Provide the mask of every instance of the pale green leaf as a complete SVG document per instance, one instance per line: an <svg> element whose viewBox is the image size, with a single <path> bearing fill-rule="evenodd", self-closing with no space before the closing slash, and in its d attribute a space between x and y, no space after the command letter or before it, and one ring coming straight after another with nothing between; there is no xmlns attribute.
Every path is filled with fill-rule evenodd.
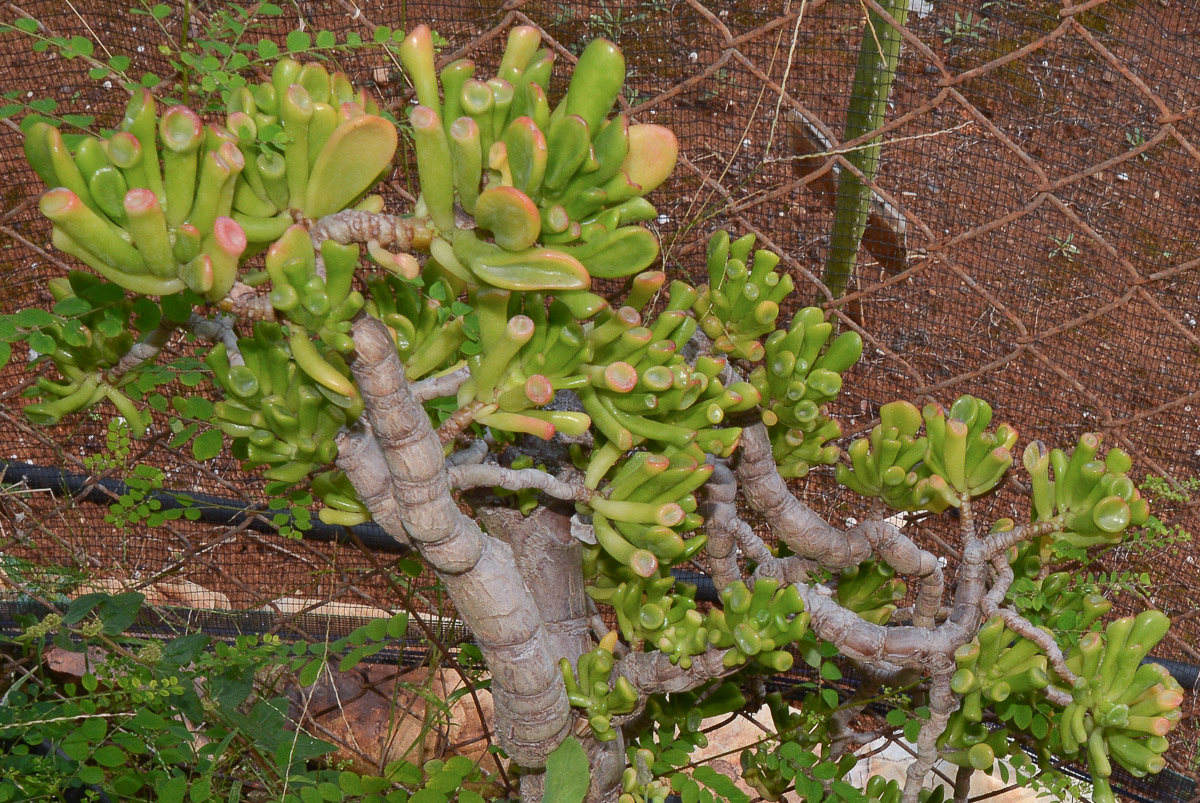
<svg viewBox="0 0 1200 803"><path fill-rule="evenodd" d="M223 447L223 436L220 430L210 429L197 436L192 443L192 454L198 460L205 460L210 459L220 454Z"/></svg>
<svg viewBox="0 0 1200 803"><path fill-rule="evenodd" d="M575 737L569 737L547 757L544 799L556 801L560 803L580 803L586 794L590 781L590 770L586 753Z"/></svg>

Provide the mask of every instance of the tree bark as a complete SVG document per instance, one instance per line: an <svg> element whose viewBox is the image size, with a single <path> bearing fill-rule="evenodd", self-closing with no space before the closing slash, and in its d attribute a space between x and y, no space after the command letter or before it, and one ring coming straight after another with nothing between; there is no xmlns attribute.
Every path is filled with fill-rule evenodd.
<svg viewBox="0 0 1200 803"><path fill-rule="evenodd" d="M582 570L582 544L572 535L569 516L543 505L526 517L511 508L480 508L477 513L489 534L508 543L513 551L518 569L533 596L548 634L552 655L569 660L573 669L581 655L593 648ZM592 737L590 731L578 737L588 755L591 773L587 803L602 803L617 798L624 763L624 740L618 727L616 740L601 742ZM522 776L522 797L534 800L540 799L544 779L531 773Z"/></svg>
<svg viewBox="0 0 1200 803"><path fill-rule="evenodd" d="M366 317L354 326L357 357L351 367L365 404L364 420L342 438L338 462L380 525L396 539L412 543L438 575L464 622L471 628L491 673L496 715L495 731L498 743L519 766L542 767L548 754L566 737L572 720L563 681L534 598L522 580L511 547L483 533L477 524L459 510L450 492L441 446L422 407L413 398L391 336L382 322Z"/></svg>

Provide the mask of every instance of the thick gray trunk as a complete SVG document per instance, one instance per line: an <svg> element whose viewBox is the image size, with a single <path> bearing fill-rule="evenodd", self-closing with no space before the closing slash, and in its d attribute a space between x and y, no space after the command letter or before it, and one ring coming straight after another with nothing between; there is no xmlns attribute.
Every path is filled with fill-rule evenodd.
<svg viewBox="0 0 1200 803"><path fill-rule="evenodd" d="M527 517L515 510L504 508L483 508L478 513L489 534L505 541L512 547L517 567L534 598L548 634L552 654L558 658L567 658L574 668L580 655L594 647L589 621L582 571L582 544L572 536L569 517L546 507L540 507ZM588 754L592 776L588 799L589 803L603 803L617 798L624 761L624 743L618 728L618 739L608 742L598 742L589 734L577 736ZM524 800L535 801L543 799L544 775L530 773L522 777L521 789Z"/></svg>
<svg viewBox="0 0 1200 803"><path fill-rule="evenodd" d="M511 547L485 533L456 507L446 476L442 448L421 405L413 398L389 331L381 322L367 317L357 323L353 332L358 356L351 368L365 403L365 421L343 437L339 463L381 526L398 539L413 544L439 576L460 616L473 632L491 673L496 715L495 731L498 743L520 766L538 767L567 734L572 718L548 633L534 599L521 578Z"/></svg>

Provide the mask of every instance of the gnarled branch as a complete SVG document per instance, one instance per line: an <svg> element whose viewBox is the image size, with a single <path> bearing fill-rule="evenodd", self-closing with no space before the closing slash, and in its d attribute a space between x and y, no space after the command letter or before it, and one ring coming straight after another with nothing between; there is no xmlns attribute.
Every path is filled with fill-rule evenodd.
<svg viewBox="0 0 1200 803"><path fill-rule="evenodd" d="M944 582L942 568L936 556L920 548L896 527L885 521L868 520L859 524L851 531L863 535L871 544L876 554L899 573L914 575L920 578L917 597L914 605L913 624L919 627L933 627L941 604Z"/></svg>
<svg viewBox="0 0 1200 803"><path fill-rule="evenodd" d="M413 399L390 332L380 321L364 317L352 330L358 355L351 367L364 401L366 425L360 425L344 441L356 447L349 452L360 460L339 458L339 463L368 505L387 501L387 485L402 529L438 575L464 621L470 626L492 675L498 741L514 761L529 768L543 765L546 757L567 735L571 720L564 685L534 598L523 583L511 547L482 533L477 523L463 514L452 498L441 446L422 407ZM370 441L380 450L387 473L382 472Z"/></svg>
<svg viewBox="0 0 1200 803"><path fill-rule="evenodd" d="M481 487L499 487L511 491L538 490L558 499L569 501L578 500L585 501L593 495L579 480L565 480L538 469L512 469L493 464L479 463L448 467L447 472L451 486L463 490Z"/></svg>
<svg viewBox="0 0 1200 803"><path fill-rule="evenodd" d="M169 341L175 330L174 325L165 325L161 324L137 340L120 359L117 364L104 373L103 380L109 384L115 384L126 374L144 364L153 361Z"/></svg>
<svg viewBox="0 0 1200 803"><path fill-rule="evenodd" d="M613 680L622 675L627 679L643 699L650 694L688 691L698 687L711 680L731 674L739 670L740 666L726 667L723 662L727 649L710 648L704 652L691 657L691 665L687 669L671 662L667 654L660 652L631 652L616 663L613 672Z"/></svg>
<svg viewBox="0 0 1200 803"><path fill-rule="evenodd" d="M315 248L319 248L323 240L330 239L342 244L375 242L384 247L392 247L401 252L407 252L416 249L427 249L434 233L427 227L428 219L414 218L350 209L323 217L311 225L309 233Z"/></svg>
<svg viewBox="0 0 1200 803"><path fill-rule="evenodd" d="M843 533L832 527L789 491L774 462L769 438L765 426L759 422L743 430L737 475L749 504L765 518L772 531L798 555L815 560L827 569L839 569L858 564L871 555L871 544L861 534Z"/></svg>
<svg viewBox="0 0 1200 803"><path fill-rule="evenodd" d="M470 372L468 368L464 367L449 373L420 380L412 385L412 394L417 403L423 403L430 400L455 394L459 389L470 377Z"/></svg>

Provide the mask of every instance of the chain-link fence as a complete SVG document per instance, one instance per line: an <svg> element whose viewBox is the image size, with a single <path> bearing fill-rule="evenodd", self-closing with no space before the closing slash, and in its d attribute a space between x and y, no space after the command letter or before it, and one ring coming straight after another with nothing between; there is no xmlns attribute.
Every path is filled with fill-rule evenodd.
<svg viewBox="0 0 1200 803"><path fill-rule="evenodd" d="M636 120L669 124L681 139L681 167L654 197L666 268L681 275L700 276L707 234L719 227L758 234L759 243L781 254L803 300L817 299L868 343L837 410L847 435L868 429L881 403L897 398L945 403L966 391L985 398L1026 437L1066 447L1087 430L1128 451L1139 470L1183 488L1200 473L1200 441L1191 408L1200 404L1200 148L1196 111L1200 108L1200 7L1185 0L1057 2L1046 0L912 1L886 119L868 232L849 293L831 301L820 283L833 221L836 177L861 141L842 141L848 97L868 9L882 11L875 0L756 4L686 0L379 4L292 2L266 31L278 37L297 26L369 38L379 23L399 28L425 21L445 38L441 61L467 56L492 65L512 24L535 24L565 63L594 35L614 39L627 55L630 79L622 102ZM199 462L173 443L164 418L123 460L163 467L166 489L207 494L204 516L152 528L107 523L108 508L83 499L128 496L129 487L96 487L84 458L105 451L106 421L97 415L48 431L27 425L19 394L31 379L21 353L0 374L0 457L24 482L0 499L0 546L11 585L33 566L66 566L62 587L139 588L160 616L155 627L184 627L204 608L207 627L282 631L317 639L406 605L419 590L396 583L405 557L381 548L378 533L323 533L324 540L281 538L270 510L256 518L231 512L262 503L257 482L228 457ZM0 168L8 178L0 203L0 260L7 282L0 312L48 304L44 281L63 269L34 203L41 185L24 163L14 117L0 131ZM32 17L46 34L86 37L96 43L95 57L128 54L131 74L171 75L158 44L181 37L179 7L163 18L128 14L125 2L35 2L6 5L5 18ZM110 81L89 79L89 62L31 50L35 36L0 36L0 85L17 105L52 95L60 113L93 114L99 126L114 124L127 95ZM1143 599L1174 616L1175 624L1159 655L1200 665L1199 566L1185 545L1154 554L1110 552L1097 570L1148 574ZM396 63L380 50L333 54L341 68L397 109L411 96ZM862 512L859 503L819 477L801 486L807 502L839 523ZM1186 701L1182 743L1171 755L1170 770L1196 779L1195 696ZM1162 502L1157 511L1168 523L1195 528L1195 502ZM404 205L412 179L401 170L388 183L392 202ZM1009 495L991 501L993 515L1019 515ZM191 24L215 18L216 4L197 3ZM79 476L48 479L40 467L54 467ZM1184 800L1190 792L1147 793Z"/></svg>

